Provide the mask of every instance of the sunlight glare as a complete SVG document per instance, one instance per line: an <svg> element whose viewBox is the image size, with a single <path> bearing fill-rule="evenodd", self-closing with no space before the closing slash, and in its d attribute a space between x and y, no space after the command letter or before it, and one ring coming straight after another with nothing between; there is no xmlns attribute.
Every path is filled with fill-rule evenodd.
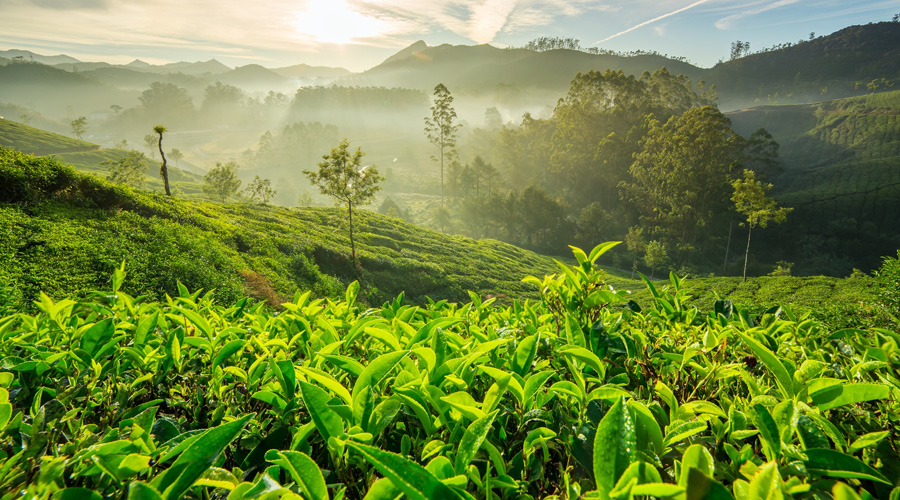
<svg viewBox="0 0 900 500"><path fill-rule="evenodd" d="M356 39L372 38L382 35L386 30L385 22L377 18L368 16L352 9L345 0L309 0L305 10L298 13L294 26L299 34L309 36L321 42L340 44L349 43Z"/></svg>

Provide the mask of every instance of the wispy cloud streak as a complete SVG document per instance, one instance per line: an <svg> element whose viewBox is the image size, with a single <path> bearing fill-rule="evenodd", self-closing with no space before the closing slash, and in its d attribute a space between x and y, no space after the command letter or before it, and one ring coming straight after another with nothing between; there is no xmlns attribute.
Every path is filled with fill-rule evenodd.
<svg viewBox="0 0 900 500"><path fill-rule="evenodd" d="M716 28L724 30L732 27L735 21L744 17L755 15L786 6L799 2L799 0L780 0L758 8L745 10L722 18L716 21L714 24Z"/></svg>
<svg viewBox="0 0 900 500"><path fill-rule="evenodd" d="M627 29L594 43L597 44L605 42L643 27L683 12L708 2L712 0L699 0L687 6L686 6L633 26Z"/></svg>

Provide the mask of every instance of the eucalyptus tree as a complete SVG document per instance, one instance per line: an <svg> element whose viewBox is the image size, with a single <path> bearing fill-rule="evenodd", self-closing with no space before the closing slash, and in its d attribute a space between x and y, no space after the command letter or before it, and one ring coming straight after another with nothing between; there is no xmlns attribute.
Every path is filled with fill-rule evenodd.
<svg viewBox="0 0 900 500"><path fill-rule="evenodd" d="M319 162L317 171L304 170L303 173L310 179L311 183L318 187L321 193L332 197L340 204L346 204L348 211L349 229L352 257L355 267L359 269L353 232L353 209L354 205L366 204L374 198L375 193L381 189L379 185L384 179L378 172L377 167L373 165L362 166L362 158L364 154L359 147L351 154L349 141L345 138L328 154L323 156L323 161Z"/></svg>
<svg viewBox="0 0 900 500"><path fill-rule="evenodd" d="M440 83L434 89L434 103L431 107L431 117L425 117L425 133L429 141L437 147L440 155L431 157L440 163L441 173L441 206L444 202L444 171L445 161L449 162L456 158L457 154L455 149L461 124L454 123L457 118L457 114L452 106L453 98L449 91L444 84Z"/></svg>

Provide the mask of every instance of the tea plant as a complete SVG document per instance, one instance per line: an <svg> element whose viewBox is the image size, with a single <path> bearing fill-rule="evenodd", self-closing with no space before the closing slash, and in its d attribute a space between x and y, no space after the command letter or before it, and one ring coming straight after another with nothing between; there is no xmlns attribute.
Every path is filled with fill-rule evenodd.
<svg viewBox="0 0 900 500"><path fill-rule="evenodd" d="M315 299L303 292L277 314L245 298L227 306L214 302L212 293L186 290L159 302L124 294L125 264L114 272L111 289L80 301L40 296L35 314L14 313L0 319L0 498L168 498L443 499L810 498L899 498L900 463L898 449L900 334L886 329L827 331L819 322L783 306L757 315L721 299L710 312L690 306L688 284L672 274L666 287L646 281L651 299L640 305L627 292L612 290L594 264L615 242L585 252L573 248L576 265L557 263L560 273L524 281L537 287L541 299L502 306L471 293L467 304L431 300L425 307L406 304L402 295L376 309L358 302L359 284L350 284L342 300Z"/></svg>

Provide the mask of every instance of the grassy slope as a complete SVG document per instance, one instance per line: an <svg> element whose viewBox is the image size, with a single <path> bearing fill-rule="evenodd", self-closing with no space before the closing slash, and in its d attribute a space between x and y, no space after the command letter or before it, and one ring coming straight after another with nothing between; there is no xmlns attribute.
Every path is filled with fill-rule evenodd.
<svg viewBox="0 0 900 500"><path fill-rule="evenodd" d="M377 304L405 290L409 298L422 302L425 296L464 300L467 289L483 294L527 294L530 288L519 281L526 274L542 275L554 269L550 259L500 242L449 237L369 212L360 212L356 218L362 274L358 276L349 259L349 246L342 210L324 208L297 210L241 204L225 205L194 200L172 199L113 185L79 173L57 162L0 149L0 202L0 278L17 284L20 301L30 300L42 289L55 296L78 294L103 286L115 265L126 259L129 276L128 286L131 293L175 293L177 279L191 288L217 288L220 298L231 300L247 292L262 298L290 297L296 290L314 289L319 295L338 296L349 281L360 279L366 298ZM27 178L53 178L43 184L50 186L20 197L22 178L12 174L25 171Z"/></svg>

